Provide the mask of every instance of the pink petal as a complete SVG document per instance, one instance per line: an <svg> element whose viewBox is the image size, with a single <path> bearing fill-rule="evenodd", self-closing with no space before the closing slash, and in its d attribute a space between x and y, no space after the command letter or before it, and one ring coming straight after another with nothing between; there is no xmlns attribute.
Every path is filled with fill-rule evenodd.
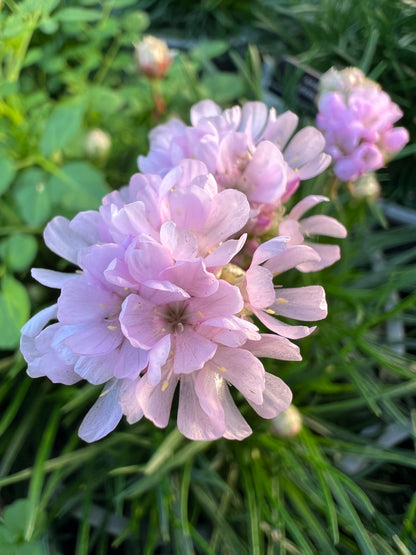
<svg viewBox="0 0 416 555"><path fill-rule="evenodd" d="M253 255L251 266L258 265L273 257L284 250L288 241L287 237L278 236L280 237L275 237L259 245L259 246L255 251Z"/></svg>
<svg viewBox="0 0 416 555"><path fill-rule="evenodd" d="M292 139L286 148L284 152L285 159L290 166L294 169L300 169L303 165L312 161L321 154L325 147L325 139L321 132L312 126L308 126L300 130Z"/></svg>
<svg viewBox="0 0 416 555"><path fill-rule="evenodd" d="M213 357L217 349L217 345L194 331L191 326L185 326L182 332L176 333L175 338L174 356L173 369L176 374L188 374L193 372L202 368L206 362Z"/></svg>
<svg viewBox="0 0 416 555"><path fill-rule="evenodd" d="M186 437L193 440L213 440L223 436L226 431L224 418L220 419L211 419L205 411L201 407L198 396L196 395L194 381L194 374L181 376L179 403L177 421L180 432Z"/></svg>
<svg viewBox="0 0 416 555"><path fill-rule="evenodd" d="M135 294L130 294L123 303L120 315L120 321L122 332L129 340L133 347L138 347L144 349L150 349L169 332L163 327L164 323L162 319L155 314L154 308L154 304Z"/></svg>
<svg viewBox="0 0 416 555"><path fill-rule="evenodd" d="M161 378L161 371L162 367L166 362L171 350L171 339L170 335L164 335L152 348L149 353L149 362L147 372L147 379L150 385L156 385L160 382Z"/></svg>
<svg viewBox="0 0 416 555"><path fill-rule="evenodd" d="M113 431L119 422L122 416L121 405L118 403L121 384L119 380L115 380L108 383L104 388L97 401L89 411L82 421L78 434L80 438L89 443L100 439Z"/></svg>
<svg viewBox="0 0 416 555"><path fill-rule="evenodd" d="M276 144L281 150L283 150L296 128L299 120L298 116L292 112L287 111L280 115L273 121L270 120L263 134L263 139L269 140Z"/></svg>
<svg viewBox="0 0 416 555"><path fill-rule="evenodd" d="M200 324L198 328L198 333L215 342L231 347L238 347L243 345L246 341L248 337L254 341L259 338L258 329L255 325L250 322L234 316L222 317L208 319Z"/></svg>
<svg viewBox="0 0 416 555"><path fill-rule="evenodd" d="M196 127L201 120L207 118L218 116L222 113L221 109L216 103L211 100L203 100L193 105L190 112L190 117L192 125Z"/></svg>
<svg viewBox="0 0 416 555"><path fill-rule="evenodd" d="M123 379L120 391L119 400L120 405L123 413L126 417L128 423L131 424L135 423L141 419L144 415L137 398L136 393L137 384L138 384L137 380Z"/></svg>
<svg viewBox="0 0 416 555"><path fill-rule="evenodd" d="M302 263L312 261L316 261L320 260L319 255L310 247L303 245L288 246L284 251L267 261L264 265L273 275L281 274L282 273L297 266Z"/></svg>
<svg viewBox="0 0 416 555"><path fill-rule="evenodd" d="M240 413L234 402L227 386L223 380L220 387L218 388L218 392L224 412L226 431L223 435L226 439L243 440L252 433L252 430Z"/></svg>
<svg viewBox="0 0 416 555"><path fill-rule="evenodd" d="M223 243L205 258L205 264L207 268L212 268L225 265L231 261L234 257L242 248L246 242L247 234L243 234L238 240L231 239Z"/></svg>
<svg viewBox="0 0 416 555"><path fill-rule="evenodd" d="M114 366L114 376L117 378L127 378L130 380L136 380L142 370L144 370L148 363L149 357L149 351L138 348L132 346L129 341L124 340L117 351L115 351L117 355L116 362Z"/></svg>
<svg viewBox="0 0 416 555"><path fill-rule="evenodd" d="M291 325L284 323L270 315L264 311L258 310L253 310L253 312L262 323L270 330L277 334L290 339L299 339L307 336L311 334L316 328L316 326L311 327L303 326L297 326Z"/></svg>
<svg viewBox="0 0 416 555"><path fill-rule="evenodd" d="M191 261L182 261L178 262L173 266L161 272L160 279L169 281L186 291L190 296L205 297L212 295L218 290L219 284L219 280L211 273L206 270L203 260L199 258Z"/></svg>
<svg viewBox="0 0 416 555"><path fill-rule="evenodd" d="M328 154L321 152L317 157L310 161L305 163L298 169L297 174L300 179L303 180L309 179L316 176L320 174L328 168L332 161L332 157Z"/></svg>
<svg viewBox="0 0 416 555"><path fill-rule="evenodd" d="M314 249L319 255L321 259L316 261L312 261L300 264L297 268L299 271L304 272L318 271L331 265L340 259L341 255L340 247L337 245L332 245L313 243L307 243L307 245Z"/></svg>
<svg viewBox="0 0 416 555"><path fill-rule="evenodd" d="M261 334L261 341L256 341L248 340L244 345L244 349L250 351L254 356L259 357L272 358L280 360L297 361L302 360L299 347L284 337L281 337L277 335L265 334Z"/></svg>
<svg viewBox="0 0 416 555"><path fill-rule="evenodd" d="M304 321L310 321L321 320L327 316L327 306L324 289L320 286L308 286L296 288L279 288L276 292L276 302L269 308L274 311L276 315L283 316Z"/></svg>
<svg viewBox="0 0 416 555"><path fill-rule="evenodd" d="M260 266L255 266L248 269L246 273L246 288L250 305L260 308L268 307L275 301L275 295L273 283L273 275L267 268Z"/></svg>
<svg viewBox="0 0 416 555"><path fill-rule="evenodd" d="M107 354L119 346L123 338L121 331L118 326L112 324L109 328L106 322L92 323L87 323L79 326L79 330L64 340L64 344L71 349L74 354L83 355L102 355Z"/></svg>
<svg viewBox="0 0 416 555"><path fill-rule="evenodd" d="M218 389L223 380L217 373L207 369L208 368L204 368L196 374L195 383L195 392L198 398L200 406L210 419L219 422L224 422L224 411L218 395Z"/></svg>
<svg viewBox="0 0 416 555"><path fill-rule="evenodd" d="M70 224L69 220L61 216L57 216L50 222L49 222L44 231L44 240L49 249L63 258L77 265L79 251L91 244L88 241L77 233L72 230Z"/></svg>
<svg viewBox="0 0 416 555"><path fill-rule="evenodd" d="M65 324L75 324L90 321L101 321L105 318L118 313L121 305L121 300L119 296L114 293L104 289L97 284L92 285L84 279L72 279L63 284L61 294L58 300L58 317L59 321Z"/></svg>
<svg viewBox="0 0 416 555"><path fill-rule="evenodd" d="M36 268L32 268L31 273L32 277L42 284L48 287L60 289L67 280L80 277L80 274L70 273L65 273L46 269Z"/></svg>
<svg viewBox="0 0 416 555"><path fill-rule="evenodd" d="M66 385L71 385L81 380L80 376L73 370L73 364L68 364L60 358L59 353L52 350L28 363L27 373L31 378L43 377L45 376L54 383L58 383Z"/></svg>
<svg viewBox="0 0 416 555"><path fill-rule="evenodd" d="M339 238L344 238L347 236L347 232L344 226L334 218L324 215L315 215L301 220L301 231L307 238L311 235L320 235Z"/></svg>
<svg viewBox="0 0 416 555"><path fill-rule="evenodd" d="M268 119L268 108L263 102L255 101L247 102L242 106L240 125L239 123L238 131L245 131L252 141L257 141L265 127Z"/></svg>
<svg viewBox="0 0 416 555"><path fill-rule="evenodd" d="M202 253L206 253L241 230L247 222L250 211L250 207L246 196L242 193L236 190L229 189L221 192L212 199L211 210L203 229L199 232L199 244Z"/></svg>
<svg viewBox="0 0 416 555"><path fill-rule="evenodd" d="M75 372L82 378L95 385L105 383L114 377L114 369L118 354L116 350L111 353L99 356L92 356L88 357L84 356L79 357L74 368Z"/></svg>
<svg viewBox="0 0 416 555"><path fill-rule="evenodd" d="M157 427L162 428L166 427L169 421L171 406L178 379L176 375L172 374L169 378L163 380L156 386L150 384L145 374L139 382L136 392L136 398L146 418L152 421Z"/></svg>
<svg viewBox="0 0 416 555"><path fill-rule="evenodd" d="M261 403L264 386L264 368L262 363L250 352L244 349L236 349L223 346L219 346L214 358L205 366L213 371L220 372L221 376L239 390L246 398L251 400L256 403Z"/></svg>
<svg viewBox="0 0 416 555"><path fill-rule="evenodd" d="M197 239L194 233L188 230L179 229L173 221L167 221L162 224L160 231L160 239L163 246L167 248L172 256L175 260L192 258L196 257L198 250L198 244Z"/></svg>
<svg viewBox="0 0 416 555"><path fill-rule="evenodd" d="M270 203L275 202L282 196L285 191L286 185L286 165L281 152L273 143L266 141L262 141L258 146L246 168L240 181L246 184L244 191L251 202Z"/></svg>
<svg viewBox="0 0 416 555"><path fill-rule="evenodd" d="M279 234L286 236L290 239L286 245L291 246L299 244L303 244L304 240L304 237L300 230L300 224L296 220L288 218L282 221L279 226Z"/></svg>
<svg viewBox="0 0 416 555"><path fill-rule="evenodd" d="M244 303L238 288L222 280L219 280L219 286L217 291L211 296L202 298L191 298L188 303L191 321L202 322L200 321L223 316L227 316L237 314L243 309Z"/></svg>
<svg viewBox="0 0 416 555"><path fill-rule="evenodd" d="M287 217L295 220L299 220L303 215L306 212L318 204L322 202L329 202L329 199L327 197L319 195L309 195L296 204Z"/></svg>
<svg viewBox="0 0 416 555"><path fill-rule="evenodd" d="M271 374L266 372L265 377L265 387L263 395L263 402L260 404L256 404L249 400L248 401L255 411L263 418L269 419L273 418L288 408L292 400L292 394L290 388L279 378Z"/></svg>

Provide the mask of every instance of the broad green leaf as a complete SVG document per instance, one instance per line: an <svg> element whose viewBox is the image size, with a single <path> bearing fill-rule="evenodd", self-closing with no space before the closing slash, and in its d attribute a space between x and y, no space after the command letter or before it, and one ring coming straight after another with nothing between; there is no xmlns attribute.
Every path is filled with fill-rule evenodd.
<svg viewBox="0 0 416 555"><path fill-rule="evenodd" d="M206 61L219 56L223 54L227 51L229 47L227 41L216 40L218 41L201 41L198 45L191 49L190 54L191 58L201 64Z"/></svg>
<svg viewBox="0 0 416 555"><path fill-rule="evenodd" d="M140 40L140 33L144 31L148 27L150 23L149 17L146 12L138 10L133 12L127 12L124 16L121 22L121 25L131 39L130 35L131 33L134 41ZM124 43L126 39L127 40L125 35L122 36Z"/></svg>
<svg viewBox="0 0 416 555"><path fill-rule="evenodd" d="M10 271L22 271L29 267L36 255L37 251L37 242L32 235L22 234L15 234L2 241L0 245L0 256L4 261Z"/></svg>
<svg viewBox="0 0 416 555"><path fill-rule="evenodd" d="M61 149L66 146L71 139L76 135L81 126L85 107L83 103L79 102L62 104L55 107L46 122L44 132L40 144L40 150L45 156L49 156L54 152Z"/></svg>
<svg viewBox="0 0 416 555"><path fill-rule="evenodd" d="M2 156L0 159L0 194L6 191L13 180L16 172L13 164L9 158Z"/></svg>
<svg viewBox="0 0 416 555"><path fill-rule="evenodd" d="M92 166L84 162L72 162L62 166L62 177L52 176L47 185L47 189L53 201L64 207L72 212L91 209L97 209L101 203L102 197L107 194L109 190L105 183L104 175L98 170Z"/></svg>
<svg viewBox="0 0 416 555"><path fill-rule="evenodd" d="M51 202L45 186L46 177L44 172L37 168L33 168L26 171L18 180L15 190L15 197L21 216L26 223L33 226L37 226L46 222L50 215L51 207Z"/></svg>
<svg viewBox="0 0 416 555"><path fill-rule="evenodd" d="M46 17L41 21L39 25L39 29L45 34L50 35L54 33L58 30L59 26L58 22L54 19L49 17Z"/></svg>
<svg viewBox="0 0 416 555"><path fill-rule="evenodd" d="M237 74L225 72L218 72L204 76L202 80L202 85L206 90L208 94L208 97L219 103L224 103L234 101L244 94L244 84L241 78Z"/></svg>
<svg viewBox="0 0 416 555"><path fill-rule="evenodd" d="M30 302L25 288L21 283L11 276L5 275L1 281L0 304L0 328L2 331L0 335L0 348L5 349L12 349L18 346L20 338L20 330L29 317L30 309Z"/></svg>
<svg viewBox="0 0 416 555"><path fill-rule="evenodd" d="M120 109L124 101L124 100L120 93L115 92L108 88L96 86L89 88L87 95L93 112L97 112L101 114L110 114L115 112Z"/></svg>
<svg viewBox="0 0 416 555"><path fill-rule="evenodd" d="M87 22L91 22L100 20L102 16L101 10L90 9L78 7L67 7L54 14L54 18L55 18L59 21L68 23Z"/></svg>

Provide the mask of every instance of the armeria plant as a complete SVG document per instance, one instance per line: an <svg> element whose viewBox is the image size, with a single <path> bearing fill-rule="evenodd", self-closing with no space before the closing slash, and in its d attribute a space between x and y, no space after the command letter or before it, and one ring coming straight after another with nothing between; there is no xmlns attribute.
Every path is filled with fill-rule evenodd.
<svg viewBox="0 0 416 555"><path fill-rule="evenodd" d="M340 256L339 246L310 242L310 236L346 237L345 227L335 219L324 215L303 216L310 208L329 199L322 196L307 196L286 215L285 207L302 180L317 176L330 165L330 157L324 153L325 139L315 127L307 127L293 135L299 119L291 111L278 115L261 102L250 102L224 111L209 99L192 106L190 127L175 118L155 128L150 135L150 153L138 159L141 172L133 175L128 186L105 196L98 211L79 212L71 221L58 215L46 227L44 237L48 248L80 268L72 274L34 268L33 275L41 284L62 290L56 304L41 311L22 328L21 348L31 377L46 376L54 382L73 384L83 378L93 384L104 384L103 391L81 425L79 435L89 443L103 437L115 428L123 415L133 424L144 416L160 428L168 425L174 393L179 385L178 428L189 439L209 440L221 437L240 440L252 433L230 393L230 385L237 389L260 416L271 419L289 407L292 397L290 389L279 377L265 371L261 357L295 361L301 359L299 347L291 341L310 335L316 329L302 323L326 318L327 308L324 289L319 284L293 288L285 273L293 268L306 273L332 265ZM287 323L286 319L300 320L302 324Z"/></svg>

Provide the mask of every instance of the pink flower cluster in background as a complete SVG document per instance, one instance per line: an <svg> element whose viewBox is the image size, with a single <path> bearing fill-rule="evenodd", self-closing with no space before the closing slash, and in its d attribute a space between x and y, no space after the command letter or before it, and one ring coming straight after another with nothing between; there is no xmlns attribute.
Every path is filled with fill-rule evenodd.
<svg viewBox="0 0 416 555"><path fill-rule="evenodd" d="M51 381L71 385L82 379L94 384L104 384L102 393L81 424L79 436L90 443L112 432L124 414L130 424L144 417L163 429L168 423L175 391L179 389L177 420L179 430L189 439L210 440L221 437L243 440L252 430L239 412L229 388L236 388L260 416L271 419L289 407L292 397L289 387L278 377L265 371L261 357L292 361L301 360L298 346L291 341L308 335L316 328L304 324L326 318L327 308L324 289L318 285L291 287L285 273L294 268L307 273L330 265L340 258L339 246L310 242L310 236L346 237L345 227L329 216L303 216L310 209L327 199L321 196L307 196L284 217L283 204L299 186L300 181L321 173L331 161L323 151L325 139L311 126L293 135L298 119L290 111L278 116L259 101L223 111L208 99L191 108L191 127L176 119L152 130L149 156L139 158L141 172L133 175L128 186L106 195L98 211L81 212L70 221L58 215L45 229L44 240L51 250L79 268L73 274L34 268L32 274L41 284L61 290L56 304L39 312L22 329L21 348L31 377L47 376ZM298 324L288 323L285 318L296 320Z"/></svg>
<svg viewBox="0 0 416 555"><path fill-rule="evenodd" d="M317 124L324 134L326 142L325 151L333 157L335 175L344 181L354 181L367 172L376 170L382 167L398 152L405 146L410 138L406 128L393 126L403 115L400 109L381 88L377 83L365 77L364 72L354 67L338 71L332 68L321 77L318 99L318 109Z"/></svg>

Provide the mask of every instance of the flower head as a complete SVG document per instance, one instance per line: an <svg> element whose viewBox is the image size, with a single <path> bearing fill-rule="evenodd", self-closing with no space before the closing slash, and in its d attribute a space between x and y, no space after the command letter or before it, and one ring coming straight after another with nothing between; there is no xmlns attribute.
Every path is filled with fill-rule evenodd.
<svg viewBox="0 0 416 555"><path fill-rule="evenodd" d="M333 157L335 174L344 181L354 181L367 172L379 169L399 151L403 148L409 139L408 131L402 127L392 127L403 115L399 108L381 88L378 84L368 78L357 68L347 68L341 71L331 68L321 79L320 93L318 95L318 109L317 124L324 134L326 142L326 152Z"/></svg>
<svg viewBox="0 0 416 555"><path fill-rule="evenodd" d="M142 171L164 175L185 158L201 160L216 179L219 189L237 189L245 194L250 203L251 217L246 229L260 236L275 223L274 210L294 193L302 179L308 179L321 173L330 163L330 157L323 152L325 141L321 133L313 127L306 127L292 137L298 122L298 117L290 111L278 116L273 108L269 110L262 102L248 102L242 108L235 106L224 111L211 100L203 100L191 108L191 127L178 120L174 119L155 128L150 134L150 151L148 155L139 157L139 166Z"/></svg>
<svg viewBox="0 0 416 555"><path fill-rule="evenodd" d="M46 376L54 382L72 384L82 379L104 387L101 394L83 420L78 434L88 442L102 438L116 427L123 415L131 424L145 417L161 428L168 424L174 394L178 394L177 420L180 431L189 439L210 440L222 437L241 440L252 432L236 406L231 389L235 388L261 417L272 419L288 408L293 395L282 379L265 371L262 357L293 361L301 360L299 347L290 341L307 336L316 328L285 322L287 318L303 322L321 320L328 311L322 286L291 288L280 275L292 268L308 271L329 262L316 246L303 244L303 234L312 229L325 235L342 236L341 227L325 216L298 221L306 210L322 199L317 197L295 207L283 225L285 234L266 241L263 234L276 216L276 210L304 178L320 172L328 164L328 156L322 153L323 139L317 130L305 129L290 140L298 119L291 112L278 116L258 102L224 111L208 100L192 108L192 127L175 120L154 130L151 153L140 165L154 170L133 175L128 185L105 196L98 211L81 212L70 221L58 216L48 224L43 235L48 248L78 268L73 274L38 268L32 270L33 277L46 286L61 290L56 304L37 313L22 329L21 347L31 377ZM261 334L260 324L269 330Z"/></svg>

